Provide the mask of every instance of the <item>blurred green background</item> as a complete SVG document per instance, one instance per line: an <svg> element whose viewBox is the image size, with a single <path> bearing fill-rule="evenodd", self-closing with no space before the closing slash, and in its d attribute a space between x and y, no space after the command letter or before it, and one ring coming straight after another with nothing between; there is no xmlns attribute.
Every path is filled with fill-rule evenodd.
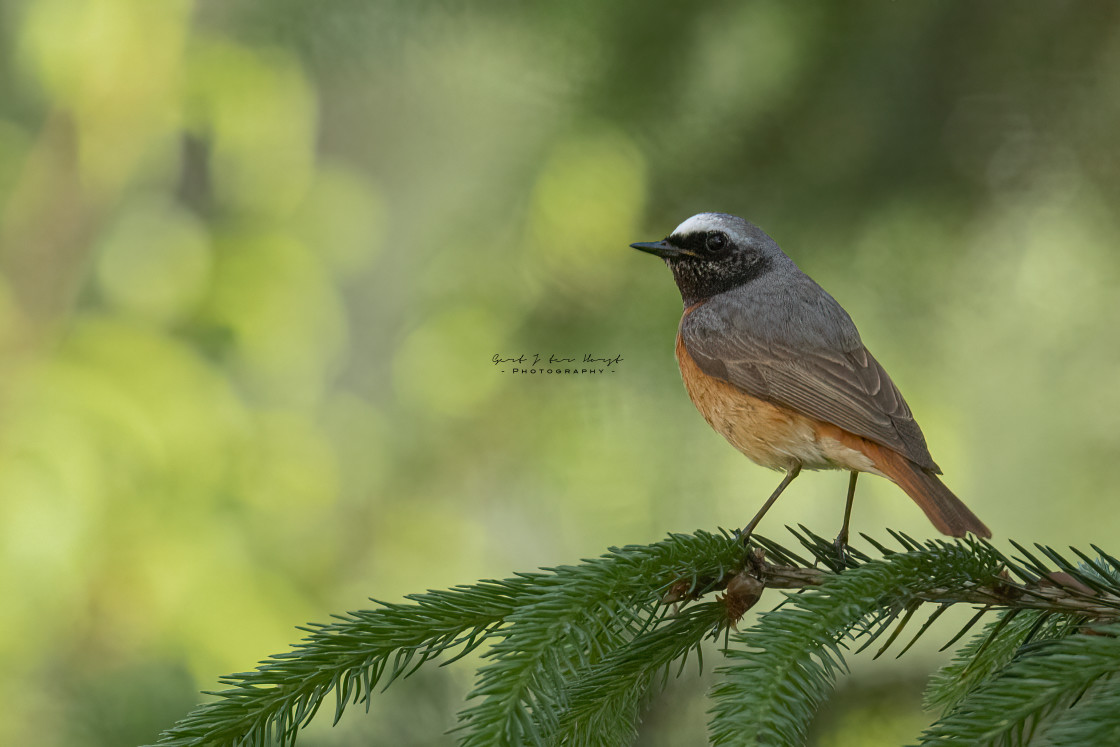
<svg viewBox="0 0 1120 747"><path fill-rule="evenodd" d="M1 744L120 745L151 741L230 671L240 671L297 639L294 625L404 594L593 556L609 545L656 541L666 532L742 525L780 478L748 462L708 428L686 399L671 352L680 303L665 267L626 244L661 237L695 211L726 210L756 221L853 314L867 343L905 392L949 483L1003 539L1120 548L1114 469L1120 454L1120 7L1115 2L603 2L4 0L0 5L0 652ZM931 717L920 710L920 689L952 627L897 664L857 662L815 729L816 745L894 745L911 738ZM330 730L323 716L303 744L443 744L470 679L470 665L418 674ZM796 521L829 535L839 526L846 475L825 472L798 480L761 527L772 538ZM707 674L686 677L653 702L641 745L702 745ZM870 477L861 482L854 526L883 538L885 525L927 538L934 530L896 487ZM501 374L492 355L623 356L616 374L560 377Z"/></svg>

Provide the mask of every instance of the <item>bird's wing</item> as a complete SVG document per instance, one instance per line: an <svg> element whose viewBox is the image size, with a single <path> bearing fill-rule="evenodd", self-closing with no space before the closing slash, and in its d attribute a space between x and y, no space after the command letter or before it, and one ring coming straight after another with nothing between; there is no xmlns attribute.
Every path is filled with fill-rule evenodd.
<svg viewBox="0 0 1120 747"><path fill-rule="evenodd" d="M681 322L682 343L704 373L730 383L756 397L837 426L899 452L926 469L940 473L905 400L883 368L863 345L849 318L830 297L826 297L840 314L827 318L818 313L796 314L790 318L758 325L738 306L711 301L696 309Z"/></svg>

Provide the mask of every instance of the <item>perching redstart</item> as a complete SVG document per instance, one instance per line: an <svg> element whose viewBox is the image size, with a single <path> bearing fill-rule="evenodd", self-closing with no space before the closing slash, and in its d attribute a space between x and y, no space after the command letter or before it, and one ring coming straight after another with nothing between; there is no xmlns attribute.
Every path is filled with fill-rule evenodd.
<svg viewBox="0 0 1120 747"><path fill-rule="evenodd" d="M676 341L676 354L688 395L709 424L747 457L760 465L787 472L785 478L741 534L746 540L771 505L802 469L845 469L851 471L843 524L836 542L841 551L845 545L858 472L869 472L891 479L913 499L941 533L959 537L969 532L988 539L991 531L936 476L941 473L906 402L885 371L863 345L855 325L839 303L798 268L770 236L742 218L720 213L702 213L685 220L664 241L630 245L663 258L672 272L685 306Z"/></svg>

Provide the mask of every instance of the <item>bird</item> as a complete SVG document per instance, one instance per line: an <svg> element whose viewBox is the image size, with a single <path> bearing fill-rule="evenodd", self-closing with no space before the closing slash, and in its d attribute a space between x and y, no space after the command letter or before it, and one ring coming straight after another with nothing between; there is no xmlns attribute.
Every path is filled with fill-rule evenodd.
<svg viewBox="0 0 1120 747"><path fill-rule="evenodd" d="M771 237L754 224L733 215L712 212L693 215L661 241L632 243L631 247L664 259L680 292L684 308L674 350L688 396L709 425L739 451L759 465L784 472L786 476L739 535L745 544L767 511L802 470L842 469L850 472L842 527L834 542L842 560L845 556L857 477L862 471L884 477L898 485L923 511L936 529L947 536L991 538L990 529L937 477L942 474L908 405L889 375L865 347L850 316L832 296L805 274Z"/></svg>

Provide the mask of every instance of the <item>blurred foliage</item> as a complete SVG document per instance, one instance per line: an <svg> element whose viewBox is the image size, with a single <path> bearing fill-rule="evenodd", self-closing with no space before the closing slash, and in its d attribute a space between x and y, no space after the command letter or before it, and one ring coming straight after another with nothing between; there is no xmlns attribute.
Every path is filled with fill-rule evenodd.
<svg viewBox="0 0 1120 747"><path fill-rule="evenodd" d="M223 673L283 647L295 622L381 598L594 554L607 545L651 541L670 529L741 524L776 481L711 434L682 392L670 349L679 303L665 269L625 248L629 241L661 237L692 212L723 209L755 220L852 312L868 344L906 393L949 483L997 533L1079 545L1116 536L1109 468L1120 456L1120 253L1120 6L1103 0L1008 5L964 2L853 3L491 2L8 0L0 3L0 510L0 693L14 716L0 726L0 743L117 745L145 741ZM559 378L499 374L492 355L623 355L617 374ZM774 526L814 516L826 532L840 517L844 475L802 480L767 518ZM932 530L893 485L868 479L856 508L856 527L893 526L922 537ZM417 693L406 707L446 714L469 683L453 680ZM404 739L391 714L366 720L353 740ZM676 728L665 712L650 722Z"/></svg>

